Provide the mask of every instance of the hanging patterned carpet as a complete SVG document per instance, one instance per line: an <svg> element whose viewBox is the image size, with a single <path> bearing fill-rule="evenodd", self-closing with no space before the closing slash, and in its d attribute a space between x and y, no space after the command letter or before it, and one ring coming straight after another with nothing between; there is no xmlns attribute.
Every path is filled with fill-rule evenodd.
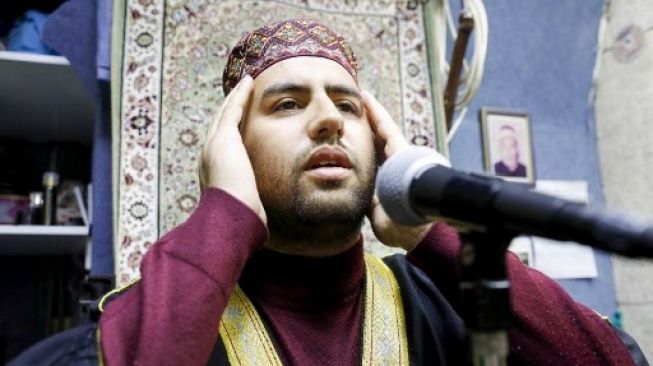
<svg viewBox="0 0 653 366"><path fill-rule="evenodd" d="M185 220L197 205L199 194L197 174L197 157L209 122L222 101L222 72L228 52L244 32L269 22L297 17L312 18L330 26L349 39L360 63L359 75L361 87L373 92L386 107L397 122L402 124L406 137L415 144L435 146L432 98L427 63L422 11L418 1L362 0L289 0L285 1L199 0L120 0L115 6L114 17L120 17L121 31L113 32L123 39L114 40L114 53L121 56L112 71L121 71L113 80L112 88L120 96L114 102L117 112L113 114L116 179L116 201L115 265L118 283L122 284L138 276L138 267L143 254L160 236ZM370 230L365 229L366 240L371 243L375 240Z"/></svg>

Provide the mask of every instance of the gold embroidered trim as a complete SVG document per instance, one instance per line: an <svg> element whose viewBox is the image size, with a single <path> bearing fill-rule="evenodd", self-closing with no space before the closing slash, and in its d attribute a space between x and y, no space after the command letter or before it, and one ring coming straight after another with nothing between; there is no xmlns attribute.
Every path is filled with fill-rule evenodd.
<svg viewBox="0 0 653 366"><path fill-rule="evenodd" d="M108 292L104 295L103 295L98 304L98 308L101 313L104 312L105 304L109 301L110 301L112 296L121 294L132 286L141 279L139 278L141 277L133 279L130 282L123 286L114 289Z"/></svg>
<svg viewBox="0 0 653 366"><path fill-rule="evenodd" d="M96 333L96 342L97 352L98 362L99 366L104 366L105 364L103 358L102 348L101 344L100 333L100 328L101 327L97 326Z"/></svg>
<svg viewBox="0 0 653 366"><path fill-rule="evenodd" d="M271 340L254 306L241 289L237 286L234 293L230 298L226 309L223 315L220 323L219 332L226 349L228 358L230 365L240 365L244 366L253 365L259 366L268 365L282 365Z"/></svg>
<svg viewBox="0 0 653 366"><path fill-rule="evenodd" d="M408 349L404 310L399 287L392 271L377 257L366 255L366 280L362 354L362 365L409 365ZM231 365L253 366L282 365L280 359L258 313L251 302L240 288L238 286L230 299L220 324L219 333L227 351L228 360Z"/></svg>
<svg viewBox="0 0 653 366"><path fill-rule="evenodd" d="M365 311L363 333L363 346L362 365L409 365L404 309L399 286L392 272L380 258L370 255L366 255L366 263L367 281L365 299Z"/></svg>

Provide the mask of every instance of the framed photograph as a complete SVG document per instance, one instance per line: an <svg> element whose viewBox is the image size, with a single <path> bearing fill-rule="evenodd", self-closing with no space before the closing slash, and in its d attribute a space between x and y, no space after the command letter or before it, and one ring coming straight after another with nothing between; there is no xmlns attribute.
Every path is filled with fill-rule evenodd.
<svg viewBox="0 0 653 366"><path fill-rule="evenodd" d="M534 163L531 130L529 115L523 112L483 107L481 111L482 137L484 152L484 164L486 172L509 181L533 185L535 181Z"/></svg>

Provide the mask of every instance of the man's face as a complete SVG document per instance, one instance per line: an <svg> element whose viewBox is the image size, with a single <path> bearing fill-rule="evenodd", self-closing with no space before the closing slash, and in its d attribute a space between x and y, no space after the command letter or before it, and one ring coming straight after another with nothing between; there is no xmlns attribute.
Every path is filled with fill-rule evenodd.
<svg viewBox="0 0 653 366"><path fill-rule="evenodd" d="M297 226L308 226L314 229L326 225L344 225L343 229L358 228L370 204L375 174L375 158L373 136L356 83L350 74L340 65L332 60L316 57L295 57L277 63L266 70L256 78L247 114L242 127L243 139L255 172L258 190L267 215L271 232L281 231L280 236L297 234Z"/></svg>
<svg viewBox="0 0 653 366"><path fill-rule="evenodd" d="M500 141L500 149L502 160L509 162L517 162L519 153L518 149L517 140L513 137L503 137Z"/></svg>

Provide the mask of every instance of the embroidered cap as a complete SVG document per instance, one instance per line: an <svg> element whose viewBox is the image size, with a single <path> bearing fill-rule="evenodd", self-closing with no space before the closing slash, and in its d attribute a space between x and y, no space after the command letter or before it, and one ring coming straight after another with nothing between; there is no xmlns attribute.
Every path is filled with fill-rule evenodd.
<svg viewBox="0 0 653 366"><path fill-rule="evenodd" d="M223 89L225 96L232 90L241 78L248 74L254 78L269 67L278 62L289 58L301 56L314 56L327 58L339 63L357 80L357 62L350 45L343 37L327 27L313 20L305 19L292 19L266 25L244 35L230 52L223 74Z"/></svg>

